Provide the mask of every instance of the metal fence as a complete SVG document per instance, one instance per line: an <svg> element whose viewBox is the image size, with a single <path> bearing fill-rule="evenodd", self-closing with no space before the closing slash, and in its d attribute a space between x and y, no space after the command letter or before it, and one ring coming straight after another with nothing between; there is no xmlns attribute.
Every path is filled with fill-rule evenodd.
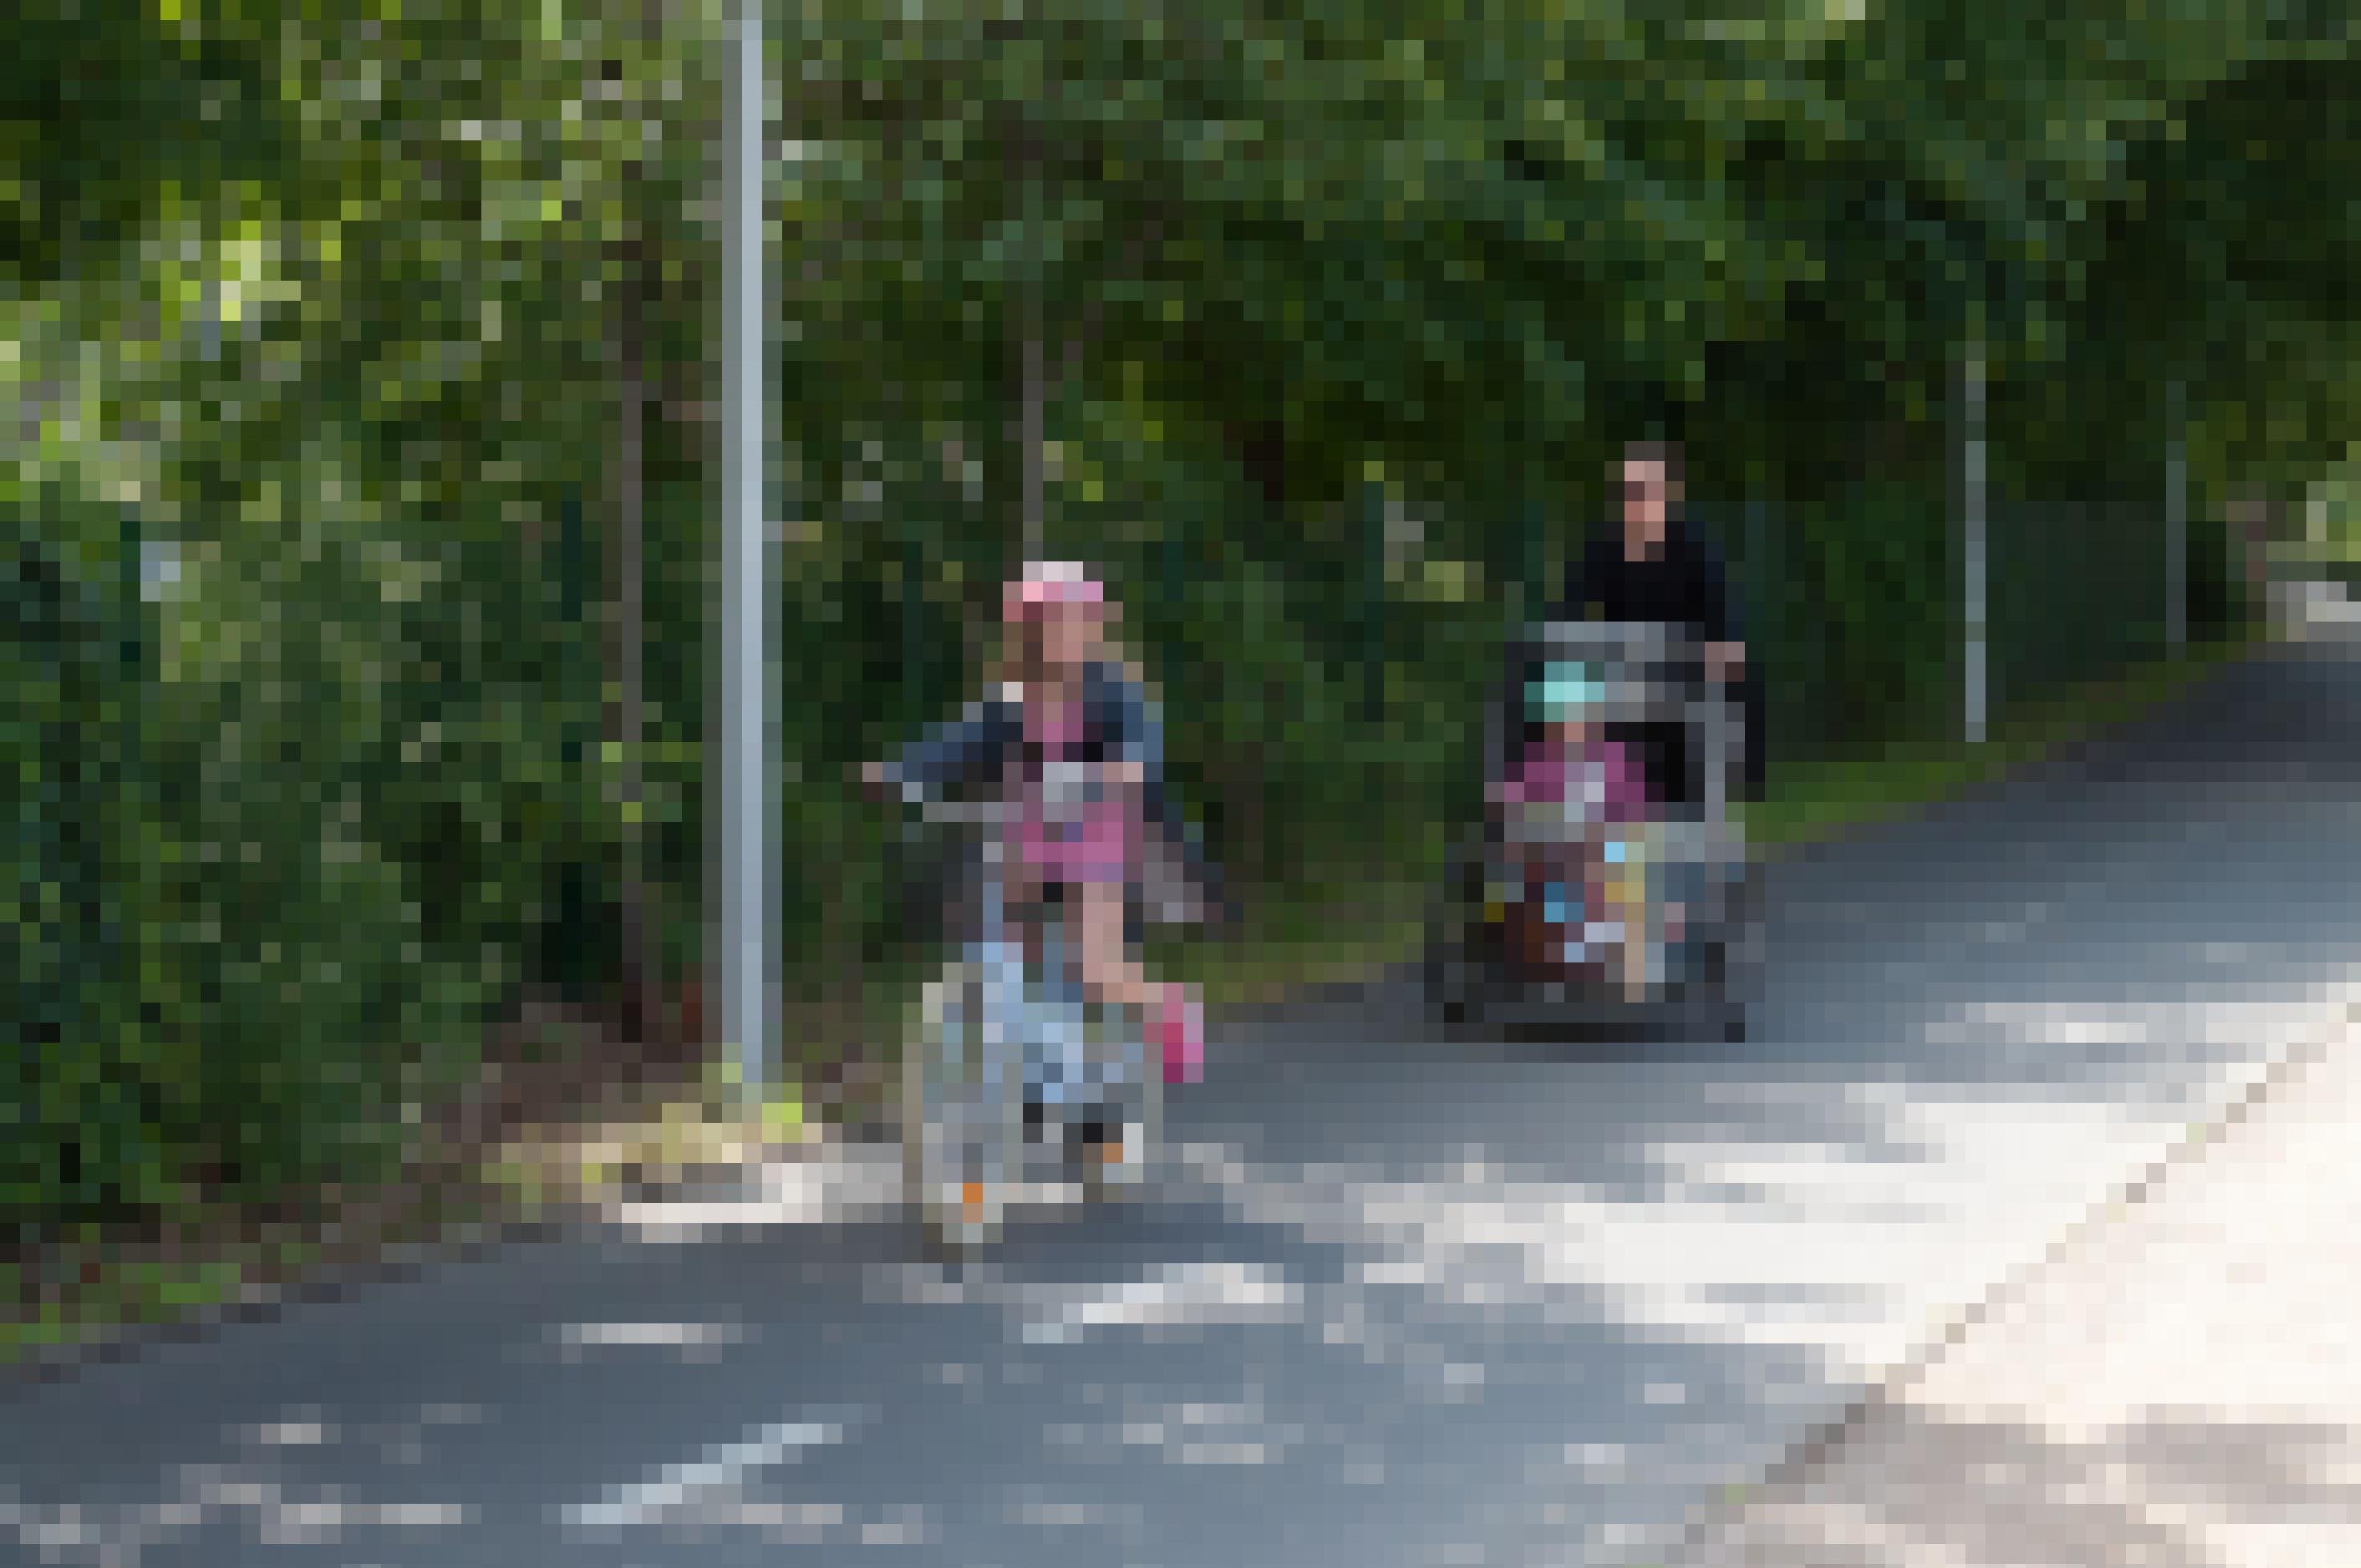
<svg viewBox="0 0 2361 1568"><path fill-rule="evenodd" d="M1811 516L1757 501L1723 509L1715 521L1764 684L1766 741L1773 768L1885 740L1957 735L1962 729L1965 645L1957 504L1931 492L1915 495L1859 493L1837 497ZM2172 578L2162 517L2161 463L2146 475L2043 492L2032 479L1996 469L1988 496L1984 554L1989 713L1995 721L2067 688L2169 652ZM2189 629L2202 637L2235 613L2235 595L2220 592L2229 566L2204 557L2218 532L2194 531L2185 589L2199 601Z"/></svg>

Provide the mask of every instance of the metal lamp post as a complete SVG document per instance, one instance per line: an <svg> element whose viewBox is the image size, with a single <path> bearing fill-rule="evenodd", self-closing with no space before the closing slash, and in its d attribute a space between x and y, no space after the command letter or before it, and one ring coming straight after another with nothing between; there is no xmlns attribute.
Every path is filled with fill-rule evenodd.
<svg viewBox="0 0 2361 1568"><path fill-rule="evenodd" d="M763 300L762 156L765 76L759 0L741 0L732 24L726 165L723 521L721 647L719 975L724 1040L735 1053L741 1091L758 1104L765 1091L773 1033L770 959L773 950L767 746L772 697L766 609L769 582L763 488L766 365Z"/></svg>

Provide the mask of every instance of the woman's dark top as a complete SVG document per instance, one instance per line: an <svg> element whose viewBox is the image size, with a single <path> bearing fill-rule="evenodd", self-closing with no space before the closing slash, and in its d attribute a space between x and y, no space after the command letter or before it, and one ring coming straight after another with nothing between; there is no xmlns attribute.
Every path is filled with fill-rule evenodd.
<svg viewBox="0 0 2361 1568"><path fill-rule="evenodd" d="M1719 554L1702 534L1675 517L1654 552L1636 559L1628 554L1620 523L1597 533L1567 573L1557 619L1651 623L1677 628L1693 640L1710 642L1743 641L1743 629ZM1734 688L1745 720L1740 778L1741 797L1760 798L1764 773L1762 692L1752 658ZM1687 761L1667 736L1647 738L1652 777L1687 777Z"/></svg>
<svg viewBox="0 0 2361 1568"><path fill-rule="evenodd" d="M1637 560L1628 555L1620 525L1596 535L1567 574L1561 615L1572 620L1595 617L1607 621L1649 622L1681 627L1693 638L1706 641L1736 641L1741 638L1721 561L1708 542L1675 520L1654 552Z"/></svg>

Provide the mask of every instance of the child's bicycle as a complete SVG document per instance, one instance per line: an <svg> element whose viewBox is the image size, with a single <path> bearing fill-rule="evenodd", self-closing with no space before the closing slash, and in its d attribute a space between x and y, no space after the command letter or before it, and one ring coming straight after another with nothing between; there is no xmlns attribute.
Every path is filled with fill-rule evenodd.
<svg viewBox="0 0 2361 1568"><path fill-rule="evenodd" d="M923 821L966 827L981 850L973 910L941 974L924 988L914 1026L906 1032L901 1123L906 1192L935 1247L956 1255L996 1240L1005 1211L1048 1164L1088 1200L1137 1193L1161 1132L1163 1076L1140 1022L1125 1009L1092 1005L1069 970L1060 922L1049 921L1035 963L1007 919L997 858L1005 804L927 801L919 805Z"/></svg>

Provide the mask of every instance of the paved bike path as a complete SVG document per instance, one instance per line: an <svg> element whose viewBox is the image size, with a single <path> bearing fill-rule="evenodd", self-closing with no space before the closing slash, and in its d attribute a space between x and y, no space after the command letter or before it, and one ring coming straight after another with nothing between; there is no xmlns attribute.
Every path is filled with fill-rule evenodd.
<svg viewBox="0 0 2361 1568"><path fill-rule="evenodd" d="M2346 894L2361 869L2361 672L2336 648L2309 648L2237 667L2133 736L1975 800L1774 866L1767 993L1745 1046L1444 1046L1399 984L1216 1027L1205 1082L1176 1099L1170 1179L1134 1212L1020 1221L994 1265L954 1277L917 1262L906 1228L850 1197L891 1198L892 1163L850 1160L807 1204L786 1172L766 1201L633 1215L599 1236L519 1247L0 1398L0 1540L61 1563L640 1564L772 1563L1260 1564L1633 1562L1700 1497L1778 1451L2066 1226L2090 1199L2259 1071L2279 1042L2324 1020L2361 934Z"/></svg>

